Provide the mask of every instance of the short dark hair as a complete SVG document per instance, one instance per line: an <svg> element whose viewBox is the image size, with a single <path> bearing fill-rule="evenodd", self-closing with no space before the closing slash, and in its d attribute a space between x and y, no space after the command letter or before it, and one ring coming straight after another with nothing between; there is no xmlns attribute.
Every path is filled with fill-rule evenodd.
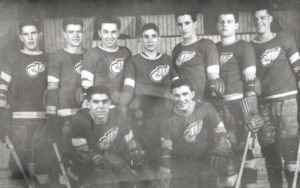
<svg viewBox="0 0 300 188"><path fill-rule="evenodd" d="M146 23L148 24L143 25L141 29L141 33L140 34L142 38L142 36L144 31L146 31L152 29L158 33L159 35L159 29L157 25L153 23Z"/></svg>
<svg viewBox="0 0 300 188"><path fill-rule="evenodd" d="M21 35L23 27L28 26L35 26L38 32L40 32L40 26L39 22L34 20L29 19L23 20L19 23L19 31Z"/></svg>
<svg viewBox="0 0 300 188"><path fill-rule="evenodd" d="M196 13L187 11L181 11L176 13L175 14L175 19L177 22L177 18L180 16L186 15L190 15L193 22L197 21L197 17Z"/></svg>
<svg viewBox="0 0 300 188"><path fill-rule="evenodd" d="M106 94L110 100L111 95L110 97L110 91L108 87L104 85L99 85L101 86L93 86L87 89L87 92L86 97L88 101L90 101L93 95L96 94Z"/></svg>
<svg viewBox="0 0 300 188"><path fill-rule="evenodd" d="M65 19L64 19L62 24L63 26L63 30L66 31L67 26L72 24L73 25L81 25L79 26L83 27L83 23L82 19L78 18L70 17Z"/></svg>
<svg viewBox="0 0 300 188"><path fill-rule="evenodd" d="M182 78L178 79L172 82L171 87L170 85L171 93L173 89L183 86L187 86L189 87L191 91L195 91L194 90L193 84L187 79L183 79Z"/></svg>
<svg viewBox="0 0 300 188"><path fill-rule="evenodd" d="M239 21L239 13L237 11L228 9L221 9L220 11L219 9L217 16L217 18L218 20L220 15L231 14L233 15L236 23L240 22Z"/></svg>
<svg viewBox="0 0 300 188"><path fill-rule="evenodd" d="M273 13L271 9L270 10L270 5L268 3L262 2L257 4L255 4L257 5L253 7L253 11L252 12L253 14L258 11L262 10L266 10L269 15L273 16Z"/></svg>
<svg viewBox="0 0 300 188"><path fill-rule="evenodd" d="M102 17L95 20L96 22L97 31L101 30L101 28L103 23L112 23L117 25L118 30L120 30L121 26L121 22L119 18L117 17L104 16L106 17Z"/></svg>

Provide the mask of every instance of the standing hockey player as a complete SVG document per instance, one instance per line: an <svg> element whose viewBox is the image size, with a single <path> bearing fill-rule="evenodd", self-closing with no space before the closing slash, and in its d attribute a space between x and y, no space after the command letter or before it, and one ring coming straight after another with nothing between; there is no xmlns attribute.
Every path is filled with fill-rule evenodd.
<svg viewBox="0 0 300 188"><path fill-rule="evenodd" d="M171 89L174 105L174 111L173 116L166 120L162 127L161 138L161 145L162 149L161 158L161 165L160 169L163 187L180 188L187 187L192 188L196 188L200 187L205 188L213 188L218 187L217 180L217 172L221 172L223 169L227 169L230 155L231 142L226 137L227 132L215 109L209 103L201 102L197 102L194 100L195 92L189 80L179 79L172 82Z"/></svg>
<svg viewBox="0 0 300 188"><path fill-rule="evenodd" d="M88 184L92 185L97 184L101 184L101 187L112 188L119 187L121 182L122 186L124 188L126 184L122 183L124 181L133 181L138 180L139 175L128 167L131 165L139 165L142 161L144 153L134 139L133 134L126 121L120 115L118 109L111 106L111 96L108 87L104 86L96 87L92 86L87 91L88 109L82 109L71 119L71 132L70 137L72 145L72 149L73 153L70 167L67 171L73 185L72 187Z"/></svg>
<svg viewBox="0 0 300 188"><path fill-rule="evenodd" d="M173 66L172 59L169 55L159 53L157 49L160 39L158 26L152 23L148 23L143 26L141 30L141 35L142 53L135 55L128 61L125 72L124 89L124 94L129 95L126 97L122 97L122 103L126 104L132 99L133 99L129 107L136 109L131 109L135 115L134 119L135 123L134 131L136 139L141 143L146 152L146 159L148 163L152 168L153 171L157 172L159 165L160 137L160 127L161 123L168 115L170 110L167 106L170 99L170 86L173 80L178 78L177 74ZM133 104L137 102L137 106Z"/></svg>
<svg viewBox="0 0 300 188"><path fill-rule="evenodd" d="M82 47L83 23L81 19L75 18L68 18L63 21L63 34L65 41L65 48L60 50L50 55L49 59L48 76L48 86L46 110L48 116L47 119L48 127L51 132L55 142L60 146L62 146L62 135L67 136L69 129L68 125L71 117L75 114L81 106L78 96L81 86L81 73L84 51ZM66 147L64 147L59 149L63 151L64 157L68 157L65 151Z"/></svg>
<svg viewBox="0 0 300 188"><path fill-rule="evenodd" d="M271 12L265 7L254 10L254 19L257 32L256 38L252 41L257 60L257 75L261 82L262 93L260 99L260 109L265 122L264 126L258 133L259 142L262 147L261 151L265 159L269 182L272 188L282 188L282 164L281 155L285 162L284 167L285 175L289 186L291 186L296 163L296 158L299 139L297 133L298 129L297 114L297 82L299 88L300 74L300 61L299 54L294 39L286 33L275 33L270 29L274 18Z"/></svg>
<svg viewBox="0 0 300 188"><path fill-rule="evenodd" d="M21 21L19 28L19 38L23 45L23 48L18 51L12 51L7 53L2 68L0 78L0 103L1 123L6 122L1 120L12 118L12 123L4 126L8 126L8 134L10 138L23 167L27 173L33 176L35 172L38 183L43 184L48 184L48 174L47 163L51 164L50 160L45 160L45 156L49 156L49 152L43 150L42 142L37 144L35 140L44 126L45 115L44 102L44 95L47 85L47 69L48 59L47 55L42 52L39 47L39 42L42 36L38 23L31 20ZM12 178L22 178L21 173L13 158L10 157L9 165L12 172ZM7 112L8 108L13 112L9 115ZM3 117L4 113L8 116Z"/></svg>
<svg viewBox="0 0 300 188"><path fill-rule="evenodd" d="M260 86L256 78L256 61L254 51L251 45L247 42L243 40L238 40L236 34L239 25L238 22L238 13L229 10L218 13L217 28L222 40L217 44L220 60L220 77L224 83L225 89L222 96L218 96L220 101L216 102L222 104L216 109L220 109L220 113L223 118L227 131L229 131L233 147L232 149L238 158L242 160L243 151L245 146L247 135L247 129L256 133L263 124L262 120L258 113L257 105L251 107L257 114L252 114L252 118L256 120L257 124L254 125L246 124L250 126L244 127L245 121L241 104L241 100L244 98L251 98L257 104L257 99L256 95L260 92ZM257 187L256 184L257 171L251 150L249 150L244 171L243 181L244 187ZM234 182L229 186L233 186Z"/></svg>
<svg viewBox="0 0 300 188"><path fill-rule="evenodd" d="M176 45L173 50L173 55L175 67L180 77L189 79L194 85L196 94L195 99L198 100L202 100L204 96L207 83L207 78L211 83L209 87L213 87L216 93L222 93L223 89L219 77L219 64L218 53L215 44L211 40L207 39L199 38L196 34L197 22L195 14L187 13L181 13L175 15L178 30L184 41Z"/></svg>
<svg viewBox="0 0 300 188"><path fill-rule="evenodd" d="M94 27L98 27L98 34L101 39L101 44L87 51L87 52L84 56L83 68L82 73L82 87L86 89L92 86L96 86L102 84L108 86L112 94L112 102L119 104L120 92L123 86L123 82L124 70L125 62L131 57L131 53L127 47L117 45L118 38L120 34L120 28L121 24L119 19L115 17L105 17L98 20L98 24L97 22Z"/></svg>

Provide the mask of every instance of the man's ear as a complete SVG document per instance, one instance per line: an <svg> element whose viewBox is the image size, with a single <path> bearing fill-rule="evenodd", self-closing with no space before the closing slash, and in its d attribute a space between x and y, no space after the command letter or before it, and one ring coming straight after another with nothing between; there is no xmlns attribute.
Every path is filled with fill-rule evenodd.
<svg viewBox="0 0 300 188"><path fill-rule="evenodd" d="M41 40L43 36L43 34L44 33L40 32L38 34L38 39Z"/></svg>
<svg viewBox="0 0 300 188"><path fill-rule="evenodd" d="M236 23L235 26L235 30L236 32L239 28L239 23Z"/></svg>
<svg viewBox="0 0 300 188"><path fill-rule="evenodd" d="M22 34L19 34L19 38L21 42L24 42L24 39Z"/></svg>
<svg viewBox="0 0 300 188"><path fill-rule="evenodd" d="M192 98L193 100L195 96L195 92L193 91L191 92Z"/></svg>

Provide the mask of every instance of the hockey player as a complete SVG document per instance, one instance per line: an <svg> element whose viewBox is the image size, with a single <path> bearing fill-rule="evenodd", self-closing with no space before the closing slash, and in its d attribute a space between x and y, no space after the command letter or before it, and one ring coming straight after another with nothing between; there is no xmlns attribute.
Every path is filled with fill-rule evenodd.
<svg viewBox="0 0 300 188"><path fill-rule="evenodd" d="M131 165L139 165L142 161L144 152L135 141L131 130L126 122L119 113L118 109L111 106L112 102L110 93L108 87L104 86L96 87L92 86L87 91L88 109L82 109L71 119L71 129L70 140L73 149L73 153L71 161L71 165L67 172L73 183L73 187L75 187L86 184L101 184L101 187L118 187L122 181L135 181L133 180L139 176L128 167ZM121 187L126 186L123 183Z"/></svg>
<svg viewBox="0 0 300 188"><path fill-rule="evenodd" d="M12 123L4 125L8 127L8 134L17 154L20 159L21 163L28 175L34 176L34 170L38 183L43 184L48 184L48 171L47 166L51 164L50 160L44 160L46 156L49 156L49 152L43 150L43 146L42 143L36 143L37 136L44 127L45 112L44 105L44 95L47 85L47 69L48 59L47 55L40 50L39 46L39 42L42 36L38 23L31 20L24 20L19 25L19 38L23 45L23 48L18 51L11 51L6 54L0 76L0 105L1 123L6 122L5 119L12 119ZM9 165L13 178L22 178L21 173L13 158L10 156ZM12 114L7 113L8 107Z"/></svg>
<svg viewBox="0 0 300 188"><path fill-rule="evenodd" d="M117 45L118 38L120 34L120 28L121 24L119 19L115 17L105 17L97 21L99 22L95 24L95 27L98 27L98 34L101 39L101 44L87 51L87 52L84 56L83 68L82 73L82 87L86 89L92 86L96 86L102 84L107 85L112 93L112 101L119 104L120 92L123 86L124 67L126 60L131 57L131 53L127 47Z"/></svg>
<svg viewBox="0 0 300 188"><path fill-rule="evenodd" d="M252 132L257 132L263 124L263 122L258 112L257 105L251 107L258 113L253 116L253 120L256 117L257 123L252 125L247 122L248 127L244 127L245 121L241 104L241 100L248 97L253 99L257 104L257 99L256 95L260 93L260 89L259 84L256 78L256 61L254 51L251 45L247 42L243 40L238 40L236 34L239 25L238 22L238 13L228 10L223 10L218 14L217 27L219 33L221 37L221 41L216 44L219 53L220 61L220 77L224 83L225 90L222 96L218 96L221 104L220 112L226 127L230 134L231 140L234 146L232 149L241 160L247 137L247 129ZM256 187L256 181L257 173L255 161L251 152L251 150L249 150L244 172L243 183L245 187ZM231 181L232 185L235 183Z"/></svg>
<svg viewBox="0 0 300 188"><path fill-rule="evenodd" d="M227 132L215 109L209 103L201 102L196 102L194 98L195 94L191 82L184 79L179 79L172 82L171 89L174 105L174 111L173 116L166 120L162 127L161 138L161 145L162 149L161 156L161 165L160 169L163 187L180 188L184 187L195 188L201 187L204 188L213 188L218 186L216 177L218 173L214 170L221 171L227 167L227 158L229 160L231 144L226 136Z"/></svg>
<svg viewBox="0 0 300 188"><path fill-rule="evenodd" d="M67 136L69 129L68 125L71 117L77 112L81 105L77 95L81 87L81 72L83 59L83 55L85 51L82 47L83 23L81 19L75 18L67 18L62 22L63 34L65 41L65 45L64 49L59 50L50 55L49 59L48 76L48 83L47 100L46 109L48 125L55 143L56 142L60 147L62 143L62 135ZM68 158L65 149L68 147L64 147L59 150L63 151L64 157Z"/></svg>
<svg viewBox="0 0 300 188"><path fill-rule="evenodd" d="M143 26L141 30L141 36L142 52L133 56L128 62L125 71L124 90L124 94L122 98L122 103L126 104L133 98L129 106L135 115L134 118L135 123L134 131L136 139L141 143L146 152L146 160L153 170L157 172L159 166L160 136L160 127L162 120L166 119L170 110L167 105L170 98L170 87L172 80L177 79L178 77L173 65L171 57L165 54L159 53L157 49L160 39L158 26L152 23L148 23ZM138 105L134 105L135 102Z"/></svg>
<svg viewBox="0 0 300 188"><path fill-rule="evenodd" d="M262 153L265 158L268 177L271 188L282 187L282 164L281 155L285 162L284 166L285 176L290 187L291 185L295 168L297 150L299 139L297 133L298 129L297 114L297 84L299 90L300 66L299 54L294 40L290 35L283 33L276 33L270 29L274 19L270 10L264 7L260 7L253 12L257 36L252 42L256 54L257 64L257 77L261 80L262 92L260 99L260 109L265 122L264 126L258 133L258 137Z"/></svg>
<svg viewBox="0 0 300 188"><path fill-rule="evenodd" d="M212 41L208 39L200 38L196 35L196 31L197 25L196 15L191 13L180 13L175 15L178 30L182 37L183 41L175 46L173 50L173 55L175 67L180 77L189 79L194 85L196 94L195 99L198 100L202 100L204 96L207 83L207 78L210 83L209 87L213 87L216 93L222 93L223 89L222 85L219 79L219 64L218 53L215 45Z"/></svg>

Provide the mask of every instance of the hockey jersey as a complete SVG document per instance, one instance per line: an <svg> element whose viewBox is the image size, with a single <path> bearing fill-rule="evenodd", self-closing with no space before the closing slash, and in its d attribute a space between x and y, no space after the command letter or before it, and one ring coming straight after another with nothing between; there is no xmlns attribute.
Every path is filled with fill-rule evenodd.
<svg viewBox="0 0 300 188"><path fill-rule="evenodd" d="M122 156L125 152L130 150L136 147L136 144L132 132L124 121L119 114L116 108L110 110L107 124L102 125L98 125L94 123L91 117L88 109L79 110L77 114L72 118L71 125L71 131L70 136L72 143L73 147L79 147L82 140L86 140L87 144L90 149L90 152L94 152L96 153L103 154L107 151L111 152L118 156Z"/></svg>
<svg viewBox="0 0 300 188"><path fill-rule="evenodd" d="M79 54L72 54L62 49L50 55L49 59L48 78L47 106L46 107L48 114L57 114L61 116L67 116L74 115L81 106L76 99L76 94L79 88L81 88L81 74L83 58L84 51Z"/></svg>
<svg viewBox="0 0 300 188"><path fill-rule="evenodd" d="M208 152L212 150L215 144L214 140L219 134L226 133L226 130L223 124L214 108L208 103L196 103L195 109L190 115L185 117L175 113L171 118L167 120L165 124L163 124L162 129L161 136L162 158L162 168L171 170L171 160L177 160L181 163L192 161L201 161L201 159L206 159Z"/></svg>
<svg viewBox="0 0 300 188"><path fill-rule="evenodd" d="M6 108L8 104L13 113L13 118L45 118L45 107L44 96L47 85L47 74L48 58L46 54L42 53L36 55L32 55L26 54L20 51L14 52L9 52L4 59L3 66L1 71L0 88L0 107Z"/></svg>
<svg viewBox="0 0 300 188"><path fill-rule="evenodd" d="M156 96L164 98L170 98L170 85L174 79L178 78L177 74L173 66L171 57L165 54L160 54L155 58L148 58L145 54L141 53L133 56L128 62L125 71L124 87L124 91L130 92L136 95L145 95Z"/></svg>
<svg viewBox="0 0 300 188"><path fill-rule="evenodd" d="M225 91L223 95L224 100L234 100L243 98L243 84L250 76L252 80L256 73L256 59L253 48L247 41L240 40L230 45L223 46L221 42L216 43L218 49L220 60L220 78L224 81L225 87Z"/></svg>
<svg viewBox="0 0 300 188"><path fill-rule="evenodd" d="M177 44L174 48L173 51L174 65L180 77L190 80L192 83L196 93L196 99L202 99L205 91L206 83L207 78L214 79L219 78L219 61L217 49L215 45L211 40L207 39L199 39L198 41L192 44L188 45Z"/></svg>
<svg viewBox="0 0 300 188"><path fill-rule="evenodd" d="M84 57L82 75L82 86L86 89L92 86L104 85L108 86L113 96L114 92L118 92L122 89L124 76L124 71L125 63L131 56L131 52L126 47L120 46L114 51L107 51L98 46L87 51Z"/></svg>
<svg viewBox="0 0 300 188"><path fill-rule="evenodd" d="M300 61L299 54L294 41L292 37L286 34L281 33L277 33L275 37L272 40L262 43L253 39L252 43L255 51L257 62L257 75L261 82L262 92L261 96L263 99L274 100L292 96L296 96L297 92L295 72L299 74Z"/></svg>

